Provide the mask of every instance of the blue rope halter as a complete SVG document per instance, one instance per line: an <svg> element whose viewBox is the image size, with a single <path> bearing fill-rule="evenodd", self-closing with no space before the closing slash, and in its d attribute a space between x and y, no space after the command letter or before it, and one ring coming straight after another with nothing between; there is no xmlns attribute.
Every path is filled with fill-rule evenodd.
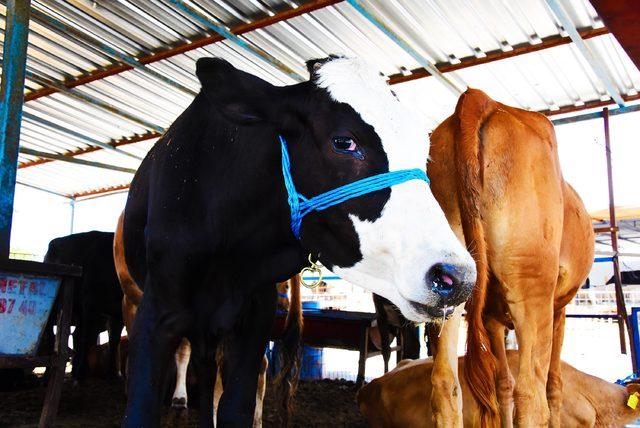
<svg viewBox="0 0 640 428"><path fill-rule="evenodd" d="M291 173L290 162L286 140L279 134L282 156L282 168L285 186L288 194L288 201L291 211L291 228L295 238L300 239L300 230L303 217L313 211L321 211L350 199L370 193L412 180L417 179L430 183L424 170L416 168L383 173L375 175L344 185L311 198L307 198L296 191Z"/></svg>

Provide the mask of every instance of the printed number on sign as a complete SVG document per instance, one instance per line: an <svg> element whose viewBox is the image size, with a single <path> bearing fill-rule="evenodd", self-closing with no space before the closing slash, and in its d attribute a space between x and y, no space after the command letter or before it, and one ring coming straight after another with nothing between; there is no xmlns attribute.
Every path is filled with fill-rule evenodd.
<svg viewBox="0 0 640 428"><path fill-rule="evenodd" d="M10 299L0 298L0 314L4 313L8 313L8 314L12 313L15 303L15 299ZM35 306L34 309L35 311Z"/></svg>
<svg viewBox="0 0 640 428"><path fill-rule="evenodd" d="M19 312L23 314L24 315L31 315L35 314L35 301L28 301L24 300L20 305L19 310Z"/></svg>

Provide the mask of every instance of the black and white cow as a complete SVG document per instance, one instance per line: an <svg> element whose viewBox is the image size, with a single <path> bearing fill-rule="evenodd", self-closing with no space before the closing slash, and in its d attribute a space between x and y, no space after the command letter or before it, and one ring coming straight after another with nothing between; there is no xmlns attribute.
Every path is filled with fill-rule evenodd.
<svg viewBox="0 0 640 428"><path fill-rule="evenodd" d="M211 409L216 349L224 341L226 381L217 416L218 426L250 427L253 415L257 377L276 306L276 282L290 278L304 266L310 253L342 278L387 298L410 320L419 321L442 316L443 308L459 304L467 298L475 281L475 263L454 235L425 181L413 180L355 198L303 218L299 240L292 233L291 212L283 179L283 158L278 136L283 136L288 145L293 180L299 192L310 197L375 174L411 168L424 169L428 152L427 130L418 125L422 123L394 97L382 76L360 60L338 57L309 62L310 81L279 88L237 69L222 59L204 58L197 61L197 74L203 90L150 151L133 180L124 214L123 237L126 263L135 281L144 287L144 297L137 313L130 346L128 399L124 427L159 426L160 381L182 336L192 343L192 360L200 380L201 426L213 426ZM246 275L241 283L237 280L239 271Z"/></svg>

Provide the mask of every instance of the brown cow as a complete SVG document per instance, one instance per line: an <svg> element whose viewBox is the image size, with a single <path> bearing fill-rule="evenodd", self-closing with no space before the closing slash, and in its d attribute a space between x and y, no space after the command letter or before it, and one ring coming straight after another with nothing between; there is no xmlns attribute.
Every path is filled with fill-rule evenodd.
<svg viewBox="0 0 640 428"><path fill-rule="evenodd" d="M133 279L126 264L122 235L124 212L119 218L115 234L113 251L116 270L124 295L122 305L123 317L128 334L132 331L137 309L142 300L143 293ZM302 319L300 292L300 276L298 275L289 280L277 284L278 296L277 304L278 308L288 311L284 336L285 346L292 347L297 346L297 339L289 336L301 335ZM187 371L191 354L191 345L187 339L183 338L175 353L176 373L176 383L171 406L176 409L182 409L187 407ZM266 371L269 363L264 355L259 375L255 409L253 427L258 428L262 427L262 408L264 396L266 389ZM213 406L214 422L219 400L222 394L223 376L222 370L217 370ZM296 361L285 361L281 372L287 372ZM296 379L285 380L292 386L291 395L294 391ZM289 397L280 397L284 407L289 405ZM222 352L218 352L216 358L220 366L223 357ZM287 296L287 291L291 291L291 302ZM294 324L298 328L290 328Z"/></svg>
<svg viewBox="0 0 640 428"><path fill-rule="evenodd" d="M423 379L431 376L433 361L428 360L404 360L393 370L362 388L358 394L358 406L371 428L433 427L431 407L427 404L432 389L425 387ZM629 395L640 390L640 385L634 384L625 387L608 382L580 371L562 361L563 383L564 383L560 421L563 427L621 427L640 417L640 406L634 410L626 405ZM462 397L464 404L463 419L465 427L476 426L480 410L465 378L461 382ZM518 351L507 351L506 355L510 369L516 376L518 372ZM464 358L459 357L459 372L464 372Z"/></svg>
<svg viewBox="0 0 640 428"><path fill-rule="evenodd" d="M559 163L556 140L552 124L541 114L510 107L494 101L481 91L469 89L459 99L455 113L441 124L431 136L429 172L433 192L455 233L473 254L478 272L475 293L466 305L468 325L466 377L480 405L481 426L495 426L499 422L498 405L504 426L511 426L514 416L517 426L558 426L562 399L562 385L560 361L565 316L564 307L572 299L587 276L593 262L594 238L590 219L580 198L563 179ZM460 425L460 397L456 395L456 370L438 365L438 360L451 362L455 352L459 315L450 326L446 327L438 351L445 349L446 356L437 356L432 380L434 384L432 403L435 417L445 426ZM518 375L515 381L506 363L503 335L504 325L515 327L520 351Z"/></svg>

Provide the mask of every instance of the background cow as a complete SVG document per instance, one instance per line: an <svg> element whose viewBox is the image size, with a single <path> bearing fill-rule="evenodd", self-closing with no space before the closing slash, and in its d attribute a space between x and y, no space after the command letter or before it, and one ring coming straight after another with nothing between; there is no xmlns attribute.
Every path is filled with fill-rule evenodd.
<svg viewBox="0 0 640 428"><path fill-rule="evenodd" d="M459 99L455 113L435 129L431 137L429 173L432 179L432 190L454 231L473 253L478 272L475 290L466 307L468 326L466 376L474 394L480 404L482 426L495 426L498 422L498 402L503 424L510 427L514 416L518 426L558 426L562 397L562 383L560 359L564 331L565 307L572 299L587 276L593 263L594 238L591 220L580 198L562 177L553 125L541 114L510 107L494 101L481 91L469 89ZM434 372L435 417L446 421L455 418L450 413L461 401L454 396L456 387L451 371L440 373L437 363ZM518 373L515 380L507 365L504 342L504 326L514 326L520 351ZM457 323L453 322L449 332L446 327L440 342L446 343L449 356L454 355L457 347ZM439 407L449 414L443 417Z"/></svg>
<svg viewBox="0 0 640 428"><path fill-rule="evenodd" d="M76 326L73 334L74 352L72 363L72 374L75 380L83 380L89 373L87 363L87 353L89 348L97 344L99 333L105 329L109 331L108 376L117 376L117 352L123 326L121 307L122 293L116 274L112 252L114 233L92 231L58 238L51 241L44 259L44 262L81 266L83 270L82 277L75 280L74 287L74 303L72 315L72 324ZM47 328L46 346L53 346L52 318Z"/></svg>
<svg viewBox="0 0 640 428"><path fill-rule="evenodd" d="M433 365L432 360L405 360L389 373L363 387L358 394L358 404L363 415L371 428L434 427L430 403L431 385L425 386L423 379L430 378ZM560 422L562 427L622 427L640 417L640 406L634 410L627 406L627 400L630 394L640 390L640 385L634 384L624 387L581 372L565 362L561 362L564 386ZM477 426L480 409L470 389L465 376L461 380L464 427ZM518 375L519 359L517 351L507 351L506 355L509 366L514 375ZM463 357L458 359L460 373L464 373L465 362Z"/></svg>
<svg viewBox="0 0 640 428"><path fill-rule="evenodd" d="M374 294L372 295L376 313L376 319L380 337L380 349L383 357L384 365L384 372L388 372L388 367L390 356L390 345L395 337L397 341L397 346L400 346L397 356L397 361L404 359L416 359L420 357L420 340L417 326L405 318L401 313L392 303L380 296Z"/></svg>

